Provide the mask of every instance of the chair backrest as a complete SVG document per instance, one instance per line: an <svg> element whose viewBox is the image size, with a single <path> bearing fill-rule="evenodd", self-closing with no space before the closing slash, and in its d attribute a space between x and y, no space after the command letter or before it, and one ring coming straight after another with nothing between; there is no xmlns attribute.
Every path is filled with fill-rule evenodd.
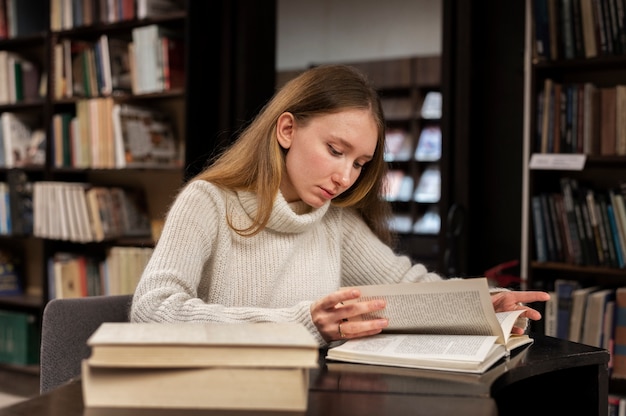
<svg viewBox="0 0 626 416"><path fill-rule="evenodd" d="M128 322L132 295L112 295L110 296L95 296L79 298L55 299L48 302L43 312L40 357L40 392L44 393L80 375L81 371L81 361L89 356L91 352L85 341L104 322Z"/></svg>

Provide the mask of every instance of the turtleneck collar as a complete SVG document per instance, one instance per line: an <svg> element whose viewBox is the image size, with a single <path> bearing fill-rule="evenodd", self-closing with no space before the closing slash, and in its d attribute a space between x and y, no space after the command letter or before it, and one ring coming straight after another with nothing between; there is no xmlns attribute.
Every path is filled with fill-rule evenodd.
<svg viewBox="0 0 626 416"><path fill-rule="evenodd" d="M313 226L321 220L327 211L330 205L330 200L319 208L312 208L301 201L289 203L285 200L281 192L279 191L274 202L273 209L268 223L267 228L277 232L286 233L301 233ZM245 191L238 191L237 195L239 202L249 218L252 218L256 212L258 207L256 194Z"/></svg>

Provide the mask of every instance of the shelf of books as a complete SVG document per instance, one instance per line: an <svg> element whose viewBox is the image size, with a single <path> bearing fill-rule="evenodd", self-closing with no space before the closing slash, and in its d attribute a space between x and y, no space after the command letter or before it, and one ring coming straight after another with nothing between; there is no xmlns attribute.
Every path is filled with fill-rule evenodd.
<svg viewBox="0 0 626 416"><path fill-rule="evenodd" d="M7 0L0 3L0 195L0 312L20 313L28 317L27 322L37 328L43 307L52 298L131 293L159 234L165 210L183 180L185 145L185 84L187 5L185 0L103 2L70 2L58 0ZM20 325L21 321L0 316L0 334L13 333L9 325ZM3 356L10 342L2 335L0 345L0 362L25 361ZM24 342L39 342L37 336L23 330ZM28 359L36 363L38 353Z"/></svg>
<svg viewBox="0 0 626 416"><path fill-rule="evenodd" d="M612 17L624 12L609 0L564 2L538 0L527 1L528 41L528 82L526 87L528 99L525 176L526 180L524 249L525 281L527 288L547 290L554 293L546 308L543 329L548 334L608 349L611 353L611 391L626 396L626 306L620 299L626 287L626 121L626 45L618 34L623 30Z"/></svg>

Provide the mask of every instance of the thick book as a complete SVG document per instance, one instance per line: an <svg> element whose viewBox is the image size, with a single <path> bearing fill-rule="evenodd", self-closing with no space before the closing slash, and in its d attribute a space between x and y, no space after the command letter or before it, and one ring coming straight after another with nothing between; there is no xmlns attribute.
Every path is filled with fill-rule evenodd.
<svg viewBox="0 0 626 416"><path fill-rule="evenodd" d="M383 299L387 302L384 310L365 315L362 319L387 318L390 324L383 333L368 337L351 339L328 350L326 358L330 360L358 363L474 373L483 373L515 349L534 342L528 335L517 335L510 333L516 320L524 310L496 313L491 302L491 296L486 278L446 280L437 282L409 283L385 285L358 286L362 296L356 301Z"/></svg>
<svg viewBox="0 0 626 416"><path fill-rule="evenodd" d="M317 366L318 358L318 345L312 336L303 326L293 323L251 323L231 324L209 323L178 323L174 324L158 323L103 323L87 341L92 351L88 364L93 367L123 367L146 368L216 366L241 367L300 367L313 368Z"/></svg>
<svg viewBox="0 0 626 416"><path fill-rule="evenodd" d="M239 323L235 324L217 323L103 323L87 341L93 353L82 364L82 379L83 398L86 408L150 408L291 411L305 411L307 406L310 369L318 366L319 351L317 342L302 325L295 323Z"/></svg>
<svg viewBox="0 0 626 416"><path fill-rule="evenodd" d="M113 409L118 408L163 409L208 409L226 411L272 411L281 412L304 412L307 406L309 380L308 369L299 367L273 368L251 367L247 368L227 367L163 368L117 368L93 367L85 360L82 367L82 377L83 399L86 409L97 408Z"/></svg>

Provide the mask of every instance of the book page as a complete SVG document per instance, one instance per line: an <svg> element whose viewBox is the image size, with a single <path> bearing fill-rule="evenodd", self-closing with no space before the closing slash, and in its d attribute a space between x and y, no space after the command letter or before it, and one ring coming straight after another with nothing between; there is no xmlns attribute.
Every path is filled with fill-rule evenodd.
<svg viewBox="0 0 626 416"><path fill-rule="evenodd" d="M385 332L405 332L456 335L496 335L499 343L505 343L516 319L524 311L507 312L497 317L492 305L488 285L485 278L445 280L438 282L405 283L385 285L358 286L362 296L355 301L364 301L376 299L385 299L387 303L386 309L361 316L362 319L373 319L383 317L389 319L389 326Z"/></svg>
<svg viewBox="0 0 626 416"><path fill-rule="evenodd" d="M374 337L352 339L341 345L328 350L326 359L360 363L438 369L453 369L457 371L465 371L476 370L506 355L506 351L503 345L495 344L496 336L474 336L415 334L381 334Z"/></svg>

